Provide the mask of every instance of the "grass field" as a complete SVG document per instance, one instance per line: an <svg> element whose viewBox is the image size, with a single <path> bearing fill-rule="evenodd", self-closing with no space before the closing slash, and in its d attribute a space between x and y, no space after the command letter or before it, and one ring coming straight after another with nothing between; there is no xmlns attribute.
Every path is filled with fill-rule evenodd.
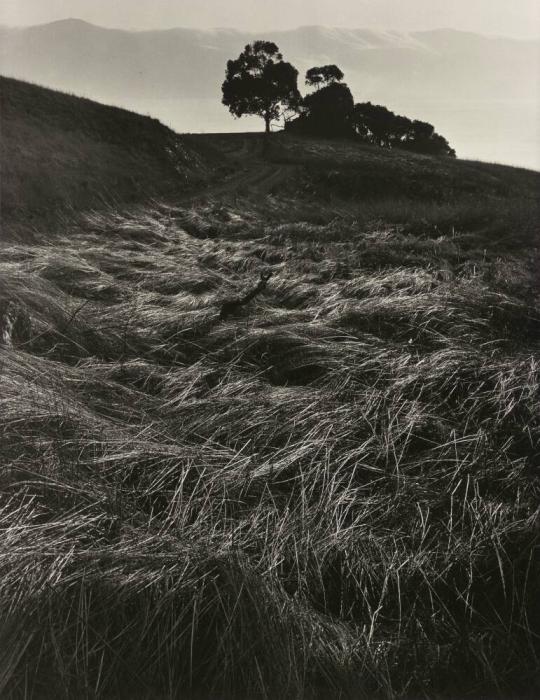
<svg viewBox="0 0 540 700"><path fill-rule="evenodd" d="M197 167L183 173L194 185L136 204L82 210L49 226L8 220L0 253L0 618L0 696L12 698L204 698L210 700L412 698L534 698L540 693L540 335L538 251L538 201L540 174L493 165L442 160L358 146L274 136L265 147L255 135L188 137L185 146L198 155ZM251 302L222 308L256 286L262 272L273 272L267 286ZM14 116L4 144L24 119Z"/></svg>

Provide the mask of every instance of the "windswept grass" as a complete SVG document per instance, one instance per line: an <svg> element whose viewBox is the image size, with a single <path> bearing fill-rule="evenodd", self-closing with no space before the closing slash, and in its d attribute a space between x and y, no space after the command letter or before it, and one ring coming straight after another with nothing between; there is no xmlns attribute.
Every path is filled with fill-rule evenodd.
<svg viewBox="0 0 540 700"><path fill-rule="evenodd" d="M171 164L176 166L171 200L35 220L8 218L0 254L0 696L8 698L247 700L534 698L540 695L540 279L538 271L538 174L513 169L278 136L263 150L257 135L184 137L163 161L163 149L174 135L152 121L11 82L5 148L17 151L6 185L12 207L68 201L82 182L70 179L72 158L81 153L111 156L93 171L124 201L142 187L145 201L167 182ZM177 180L206 183L218 167L231 175L188 198ZM226 304L243 296L269 270L269 284L248 305ZM35 92L40 112L12 117ZM121 162L123 172L118 191L110 177ZM95 198L81 198L73 206L99 206ZM26 169L45 176L25 181ZM129 150L135 133L141 149Z"/></svg>
<svg viewBox="0 0 540 700"><path fill-rule="evenodd" d="M271 197L266 200L272 223L264 223L257 208L205 205L195 209L162 207L123 214L94 214L64 238L39 246L13 245L2 249L0 285L3 343L0 351L2 492L0 687L6 697L210 697L214 698L533 697L539 689L538 525L540 412L539 317L533 301L539 291L523 257L463 248L457 236L417 237L392 228L367 230L349 218L299 224L294 210L288 219ZM251 285L268 267L275 272L265 292L224 322L218 318L222 302Z"/></svg>

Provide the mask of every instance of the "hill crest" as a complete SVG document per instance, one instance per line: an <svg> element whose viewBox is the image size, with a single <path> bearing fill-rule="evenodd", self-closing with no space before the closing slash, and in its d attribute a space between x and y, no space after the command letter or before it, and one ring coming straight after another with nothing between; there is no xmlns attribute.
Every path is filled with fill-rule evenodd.
<svg viewBox="0 0 540 700"><path fill-rule="evenodd" d="M191 145L187 137L180 136L153 118L39 86L0 76L0 88L2 108L2 132L1 147L3 168L2 187L2 216L4 227L9 222L48 217L61 211L76 211L118 202L140 201L189 189L209 177L210 170L218 166L215 155L202 145Z"/></svg>

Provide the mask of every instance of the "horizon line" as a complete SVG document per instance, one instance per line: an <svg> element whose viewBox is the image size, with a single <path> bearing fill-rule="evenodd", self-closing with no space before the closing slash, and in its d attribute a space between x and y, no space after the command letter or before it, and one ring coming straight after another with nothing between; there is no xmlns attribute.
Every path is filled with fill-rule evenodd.
<svg viewBox="0 0 540 700"><path fill-rule="evenodd" d="M535 42L540 41L540 34L533 37L519 37L510 35L486 33L446 26L436 27L428 29L411 29L407 30L384 27L380 25L368 25L353 27L342 26L338 25L308 24L288 28L274 29L243 29L231 26L204 27L176 25L169 27L139 28L114 27L102 25L77 17L66 17L34 24L14 25L0 23L2 27L10 29L29 29L70 22L82 24L109 31L119 31L129 33L145 33L166 32L180 30L207 32L226 31L253 35L261 31L272 33L282 33L293 32L303 29L320 29L341 30L350 32L359 31L368 31L390 33L401 35L407 35L423 33L444 32L452 32L483 37L490 39L503 39L520 42Z"/></svg>

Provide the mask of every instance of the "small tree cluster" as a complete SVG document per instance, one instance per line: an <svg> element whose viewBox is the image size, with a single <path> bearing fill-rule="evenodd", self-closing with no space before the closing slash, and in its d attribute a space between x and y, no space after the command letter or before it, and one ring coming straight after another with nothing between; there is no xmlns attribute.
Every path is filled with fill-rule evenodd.
<svg viewBox="0 0 540 700"><path fill-rule="evenodd" d="M455 152L444 137L436 133L433 125L419 120L411 120L405 116L397 115L382 105L374 105L370 102L355 104L351 117L350 123L355 133L364 140L379 146L387 148L399 147L424 153L455 157Z"/></svg>
<svg viewBox="0 0 540 700"><path fill-rule="evenodd" d="M455 152L444 137L436 133L432 124L395 114L382 105L374 105L369 102L355 104L351 91L344 81L344 73L334 64L313 67L306 72L305 84L315 90L302 98L297 86L298 72L290 63L285 62L275 43L264 41L256 41L246 46L238 59L228 61L225 81L222 86L223 102L237 118L250 113L264 118L266 131L270 131L271 122L283 118L286 128L314 136L357 138L385 148L398 147L429 154L455 157Z"/></svg>
<svg viewBox="0 0 540 700"><path fill-rule="evenodd" d="M397 115L382 105L374 105L370 102L355 104L353 96L348 86L342 82L343 74L336 66L326 66L334 69L331 79L326 80L321 68L310 69L306 76L306 83L316 85L317 89L303 98L300 116L289 127L300 132L317 136L358 138L378 146L388 148L398 147L428 154L455 157L455 152L450 146L445 138L435 132L434 126L429 123Z"/></svg>

